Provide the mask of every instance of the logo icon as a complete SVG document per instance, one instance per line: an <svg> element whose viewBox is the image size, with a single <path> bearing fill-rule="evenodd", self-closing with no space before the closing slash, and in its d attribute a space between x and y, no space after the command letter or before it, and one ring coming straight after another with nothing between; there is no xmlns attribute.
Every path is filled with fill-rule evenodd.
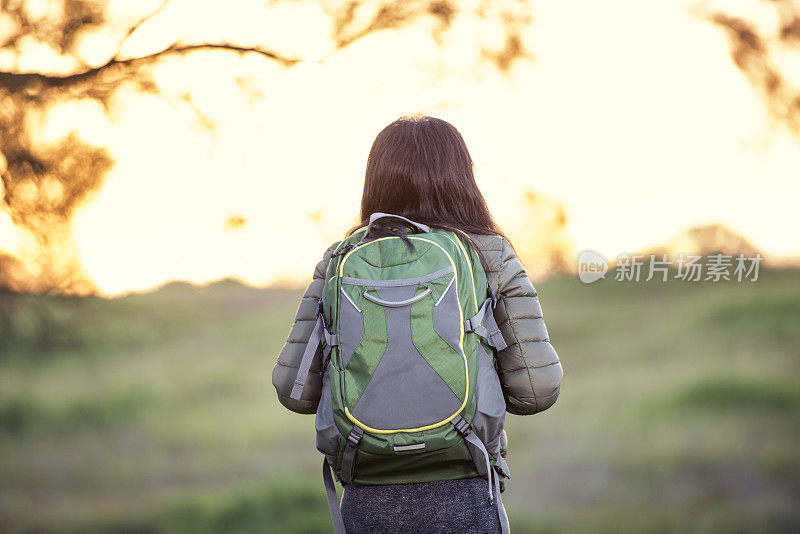
<svg viewBox="0 0 800 534"><path fill-rule="evenodd" d="M604 278L608 270L608 262L604 256L595 250L589 249L585 249L580 252L578 256L578 274L580 281L586 284L592 283L600 279Z"/></svg>

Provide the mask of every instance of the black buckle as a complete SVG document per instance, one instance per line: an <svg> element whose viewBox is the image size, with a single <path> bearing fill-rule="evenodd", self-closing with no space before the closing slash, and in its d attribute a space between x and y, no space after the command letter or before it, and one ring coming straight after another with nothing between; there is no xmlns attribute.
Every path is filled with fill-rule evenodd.
<svg viewBox="0 0 800 534"><path fill-rule="evenodd" d="M356 449L363 435L363 431L358 426L354 426L346 438L348 445Z"/></svg>
<svg viewBox="0 0 800 534"><path fill-rule="evenodd" d="M470 424L462 417L460 415L458 419L453 421L453 423L456 429L462 437L466 437L471 433L471 429Z"/></svg>
<svg viewBox="0 0 800 534"><path fill-rule="evenodd" d="M480 326L480 321L479 320L477 324L474 324L474 320L475 318L474 316L469 318L466 322L469 329L465 331L470 333L475 332L476 327Z"/></svg>

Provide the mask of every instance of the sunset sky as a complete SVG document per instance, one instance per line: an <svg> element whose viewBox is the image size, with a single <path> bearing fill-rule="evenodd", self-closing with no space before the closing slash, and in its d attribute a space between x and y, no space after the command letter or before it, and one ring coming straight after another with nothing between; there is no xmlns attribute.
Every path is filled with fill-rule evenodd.
<svg viewBox="0 0 800 534"><path fill-rule="evenodd" d="M356 221L369 144L382 127L401 115L421 112L447 119L462 132L475 162L477 180L501 226L515 239L525 239L523 191L531 189L565 205L574 249L593 248L610 257L665 241L693 224L725 223L773 257L799 255L800 143L786 130L769 122L762 101L730 58L726 34L691 12L697 2L590 1L532 2L533 23L526 33L533 59L516 62L507 77L479 61L475 39L497 40L497 31L466 12L459 16L439 46L431 35L429 19L421 19L405 29L376 32L337 52L329 38L331 21L316 3L280 3L265 13L262 2L237 2L235 10L219 2L174 1L127 41L123 54L135 56L162 45L171 28L180 25L187 41L223 39L262 43L303 60L288 70L256 54L204 52L162 60L154 69L154 79L169 99L123 86L109 116L95 100L63 103L41 118L40 143L54 142L73 129L88 143L108 147L116 162L101 190L74 218L74 236L84 266L101 291L110 295L151 287L175 278L201 282L233 275L257 286L281 279L307 279L324 249ZM70 71L55 52L31 44L18 59L0 54L0 69ZM0 248L24 257L27 238L0 210ZM81 53L89 63L103 63L116 40L100 32L81 42ZM768 26L770 14L756 2L739 2L731 7ZM112 13L124 22L131 4L144 13L146 2L116 3ZM231 215L245 218L240 229L225 225ZM788 69L800 83L800 57Z"/></svg>

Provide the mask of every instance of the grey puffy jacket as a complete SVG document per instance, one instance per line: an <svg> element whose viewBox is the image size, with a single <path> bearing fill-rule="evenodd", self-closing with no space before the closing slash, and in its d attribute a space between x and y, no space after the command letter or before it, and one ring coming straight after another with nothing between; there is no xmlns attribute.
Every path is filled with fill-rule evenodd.
<svg viewBox="0 0 800 534"><path fill-rule="evenodd" d="M543 411L553 405L558 396L563 372L559 359L549 339L538 297L523 267L508 242L499 236L469 235L481 251L488 266L487 279L499 299L494 314L508 347L497 354L497 369L506 401L507 411L513 414L528 415ZM327 265L338 243L328 249L316 267L313 278L302 299L289 335L273 370L272 381L281 403L290 410L300 413L315 413L321 393L322 360L320 350L316 354L300 401L289 398L303 353L315 324L317 305L322 293Z"/></svg>

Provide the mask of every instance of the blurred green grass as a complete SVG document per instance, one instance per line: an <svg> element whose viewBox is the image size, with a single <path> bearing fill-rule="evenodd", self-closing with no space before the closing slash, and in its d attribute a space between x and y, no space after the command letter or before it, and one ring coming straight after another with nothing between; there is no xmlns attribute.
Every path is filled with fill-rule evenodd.
<svg viewBox="0 0 800 534"><path fill-rule="evenodd" d="M176 282L152 293L116 299L17 296L1 295L15 319L0 339L0 518L3 532L126 533L185 533L328 532L329 522L319 471L321 457L314 448L313 418L289 413L278 404L270 381L271 369L296 310L300 291L278 289L256 290L228 281L200 289ZM749 532L792 532L800 530L800 434L798 370L800 363L800 271L763 271L757 283L622 283L606 280L587 286L570 277L554 278L537 285L552 339L566 370L561 398L551 410L531 418L508 416L512 475L504 498L515 532Z"/></svg>

